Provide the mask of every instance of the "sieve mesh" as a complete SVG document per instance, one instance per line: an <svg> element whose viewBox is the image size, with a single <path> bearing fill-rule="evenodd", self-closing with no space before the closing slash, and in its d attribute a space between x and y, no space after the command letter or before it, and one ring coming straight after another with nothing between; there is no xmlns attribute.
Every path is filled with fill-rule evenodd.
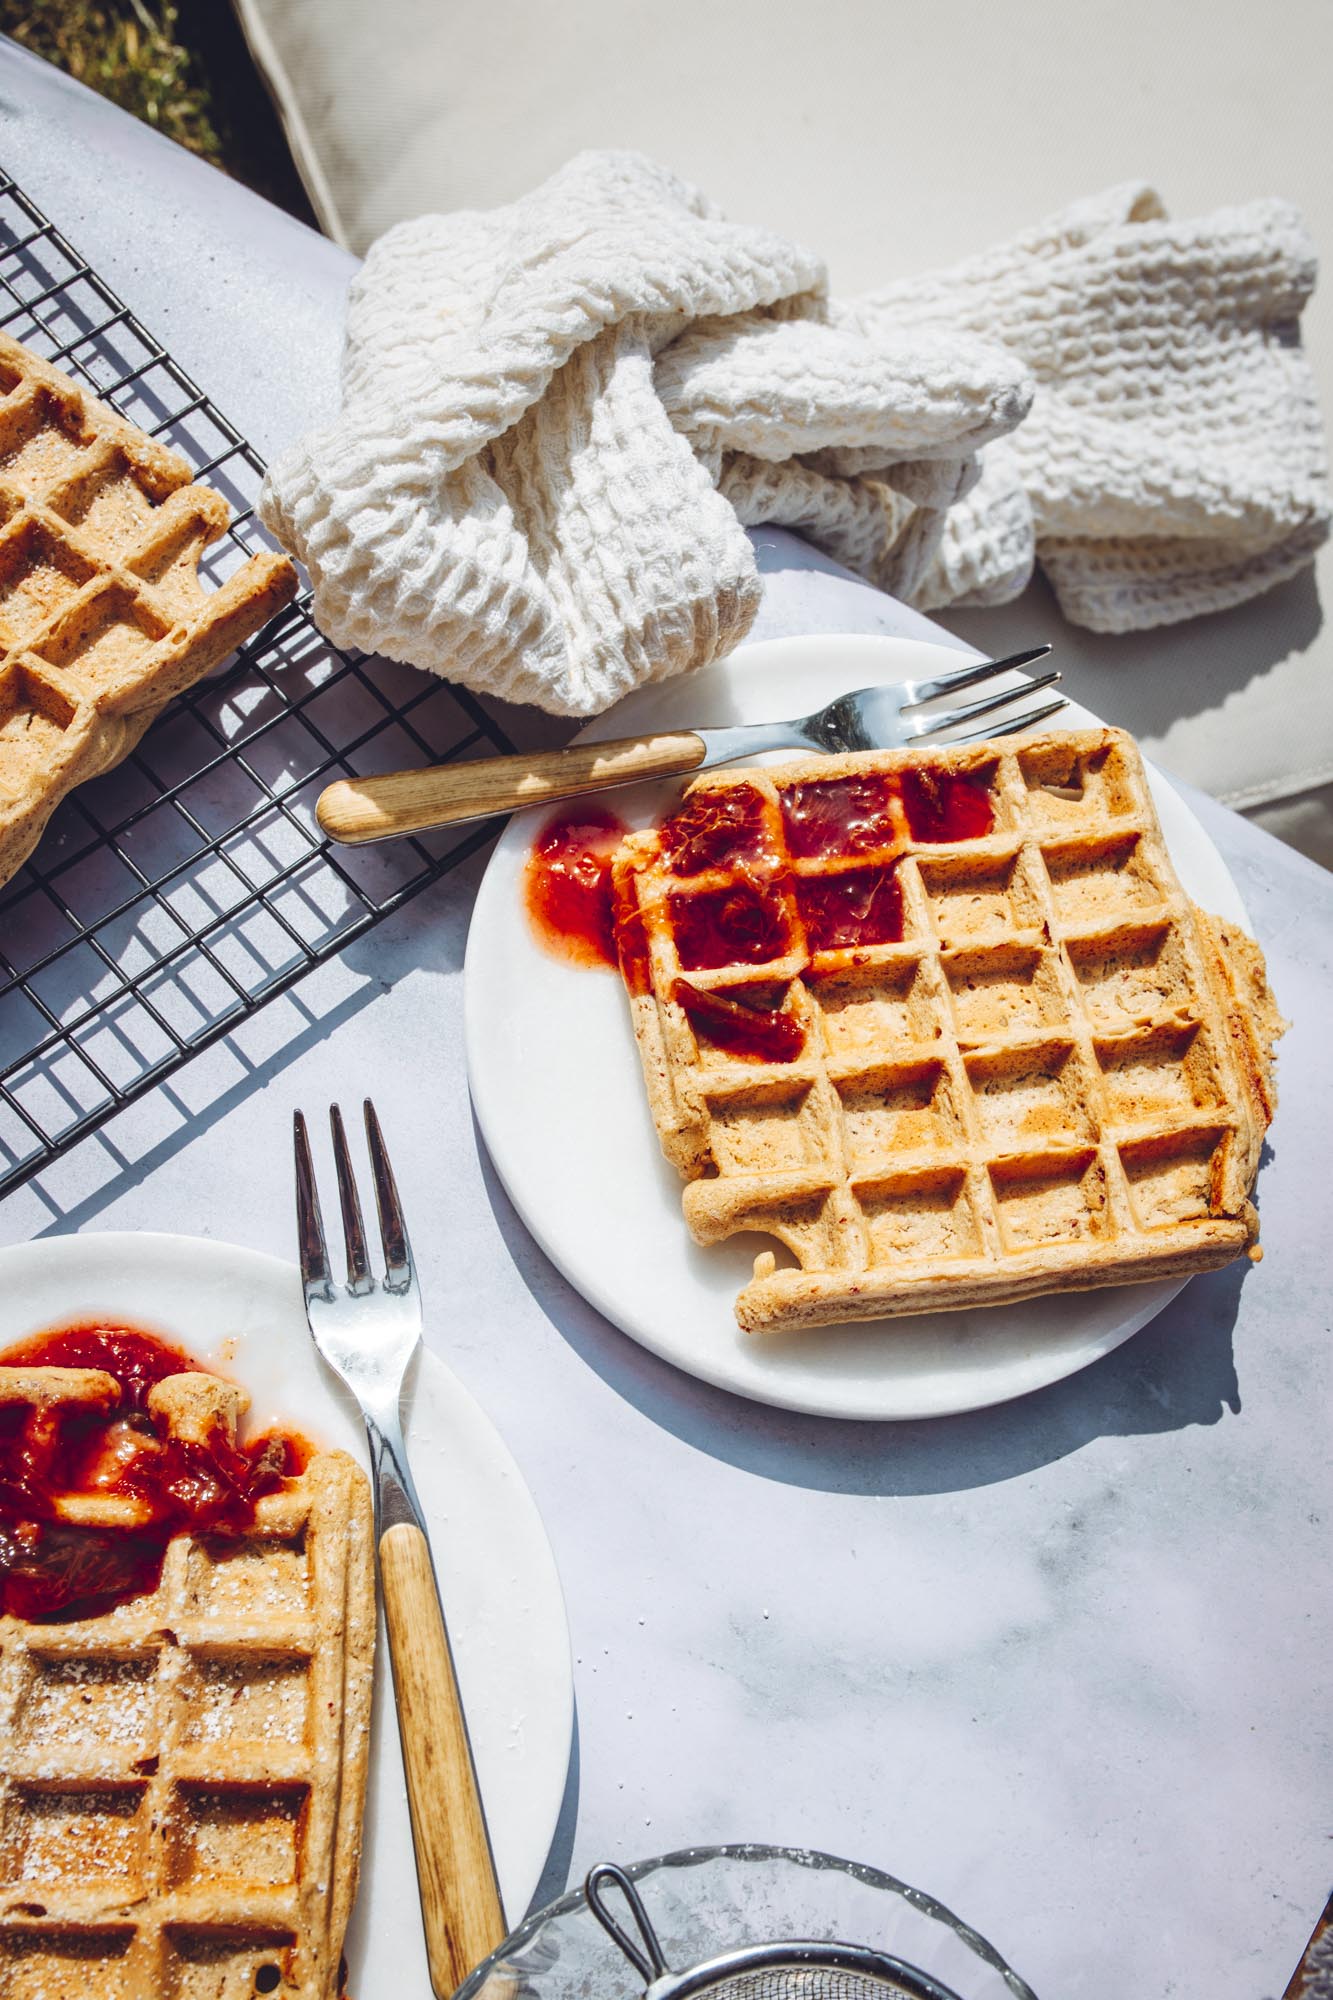
<svg viewBox="0 0 1333 2000"><path fill-rule="evenodd" d="M897 1979L867 1970L803 1965L794 1963L725 1974L703 1985L690 1985L693 1998L706 1994L709 2000L902 2000L912 1992Z"/></svg>

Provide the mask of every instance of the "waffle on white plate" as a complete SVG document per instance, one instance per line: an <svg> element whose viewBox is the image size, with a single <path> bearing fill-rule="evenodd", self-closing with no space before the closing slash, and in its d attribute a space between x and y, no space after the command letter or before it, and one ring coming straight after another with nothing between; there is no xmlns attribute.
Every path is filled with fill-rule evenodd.
<svg viewBox="0 0 1333 2000"><path fill-rule="evenodd" d="M111 767L130 751L166 704L205 674L292 598L298 581L291 562L276 553L258 552L211 591L198 576L201 554L227 529L231 511L221 493L195 482L188 461L122 418L64 373L0 334L0 884L9 879L32 851L55 807L73 787Z"/></svg>
<svg viewBox="0 0 1333 2000"><path fill-rule="evenodd" d="M357 1881L367 1757L375 1618L370 1497L364 1474L343 1452L315 1452L302 1472L256 1500L243 1532L173 1534L153 1588L96 1614L49 1621L0 1616L0 1992L9 2000L246 2000L265 1993L287 2000L329 2000L340 1991L340 1951ZM0 1367L6 1479L13 1476L16 1451L42 1454L52 1426L115 1409L119 1383L98 1368ZM185 1444L218 1435L233 1446L245 1392L207 1373L174 1374L150 1390L146 1408L161 1437ZM57 1521L69 1527L132 1534L143 1505L132 1493L80 1489L56 1496Z"/></svg>
<svg viewBox="0 0 1333 2000"><path fill-rule="evenodd" d="M1258 1223L1250 1197L1274 1101L1272 1044L1282 1029L1257 945L1185 898L1165 850L1137 747L1125 733L1107 729L936 750L854 754L706 775L662 828L626 836L614 861L618 943L653 1118L664 1150L686 1179L685 1216L698 1243L762 1231L787 1254L762 1250L736 1308L743 1330L773 1330L1004 1302L1046 1292L1181 1275L1222 1264L1254 1244Z"/></svg>

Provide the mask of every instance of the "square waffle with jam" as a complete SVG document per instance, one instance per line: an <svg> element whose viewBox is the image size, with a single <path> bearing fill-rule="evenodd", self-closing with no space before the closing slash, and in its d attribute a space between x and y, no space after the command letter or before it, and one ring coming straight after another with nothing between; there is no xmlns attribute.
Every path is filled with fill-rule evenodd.
<svg viewBox="0 0 1333 2000"><path fill-rule="evenodd" d="M91 1617L80 1609L56 1622L0 1615L0 1995L19 2000L248 2000L259 1994L329 2000L341 1991L340 1956L358 1870L369 1729L375 1616L370 1495L362 1470L341 1451L315 1452L302 1472L257 1499L244 1533L172 1535L151 1588ZM48 1456L56 1429L115 1408L119 1382L98 1368L0 1367L5 1479ZM217 1438L230 1448L248 1399L233 1384L193 1371L172 1376L150 1389L146 1408L162 1437L187 1447ZM144 1503L95 1479L54 1495L54 1530L134 1533ZM113 1462L134 1440L113 1430L107 1442Z"/></svg>
<svg viewBox="0 0 1333 2000"><path fill-rule="evenodd" d="M296 571L280 554L257 552L212 591L199 578L200 557L228 526L231 511L220 493L194 481L190 464L16 342L0 334L0 884L9 879L33 850L53 810L73 787L109 768L129 752L162 709L274 615L296 593Z"/></svg>
<svg viewBox="0 0 1333 2000"><path fill-rule="evenodd" d="M617 943L651 1108L663 1149L685 1178L684 1215L699 1244L760 1231L781 1247L761 1252L736 1307L740 1327L752 1332L1005 1302L1036 1294L1185 1274L1225 1263L1256 1241L1251 1191L1274 1102L1272 1044L1281 1028L1257 945L1186 899L1167 856L1136 744L1110 729L943 749L826 757L701 776L661 828L626 836L613 865Z"/></svg>

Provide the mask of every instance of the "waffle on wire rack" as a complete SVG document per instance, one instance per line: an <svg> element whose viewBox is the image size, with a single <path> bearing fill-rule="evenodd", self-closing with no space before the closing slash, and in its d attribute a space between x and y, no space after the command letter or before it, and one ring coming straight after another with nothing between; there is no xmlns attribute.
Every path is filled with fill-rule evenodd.
<svg viewBox="0 0 1333 2000"><path fill-rule="evenodd" d="M684 1215L701 1245L753 1230L775 1239L736 1303L740 1327L757 1332L1011 1301L1035 1294L1188 1273L1225 1263L1255 1242L1258 1221L1249 1198L1274 1100L1271 1045L1281 1028L1257 944L1187 900L1168 860L1137 748L1125 733L1108 729L954 748L830 757L701 777L663 828L627 836L614 861L617 936L652 1113L664 1151L685 1176Z"/></svg>
<svg viewBox="0 0 1333 2000"><path fill-rule="evenodd" d="M355 1891L367 1757L375 1615L369 1490L363 1473L343 1452L319 1451L280 1489L257 1500L250 1530L238 1536L178 1533L167 1542L158 1587L99 1615L54 1624L0 1616L0 1990L7 1994L109 2000L271 1993L334 2000L344 1931ZM118 1385L97 1369L0 1368L0 1408L39 1427L59 1411L99 1407ZM231 1383L187 1372L159 1384L148 1401L174 1438L200 1438L219 1422L231 1440L247 1399ZM132 1526L133 1496L74 1492L58 1502L62 1518L82 1527Z"/></svg>
<svg viewBox="0 0 1333 2000"><path fill-rule="evenodd" d="M194 481L186 459L129 423L62 372L4 334L0 336L0 884L8 880L32 851L55 808L72 788L119 762L163 709L292 599L298 582L286 557L258 552L214 590L206 591L198 573L201 554L226 530L232 513L221 493Z"/></svg>

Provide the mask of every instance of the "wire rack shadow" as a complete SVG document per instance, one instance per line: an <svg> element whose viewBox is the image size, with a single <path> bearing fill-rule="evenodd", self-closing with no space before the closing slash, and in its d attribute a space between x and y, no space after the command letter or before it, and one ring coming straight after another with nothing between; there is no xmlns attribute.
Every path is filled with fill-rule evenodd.
<svg viewBox="0 0 1333 2000"><path fill-rule="evenodd" d="M473 853L492 830L424 837L366 850L331 849L314 818L314 801L329 779L513 748L502 729L469 694L404 666L335 648L313 626L308 591L211 676L168 708L130 757L62 802L29 864L0 891L0 1197L20 1185ZM243 437L11 177L0 172L0 327L183 454L233 507L231 529L205 555L200 572L215 585L269 539L254 513L264 465Z"/></svg>

